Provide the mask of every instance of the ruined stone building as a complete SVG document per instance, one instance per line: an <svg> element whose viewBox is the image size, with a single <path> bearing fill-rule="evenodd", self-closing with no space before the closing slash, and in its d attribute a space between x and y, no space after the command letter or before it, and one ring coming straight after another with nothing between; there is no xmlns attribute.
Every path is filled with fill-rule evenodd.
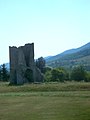
<svg viewBox="0 0 90 120"><path fill-rule="evenodd" d="M36 67L34 60L34 43L30 44L25 44L25 46L23 46L17 47L19 48L12 46L14 47L9 47L10 61L10 84L23 84L29 82L42 82L43 80L43 76L39 69Z"/></svg>

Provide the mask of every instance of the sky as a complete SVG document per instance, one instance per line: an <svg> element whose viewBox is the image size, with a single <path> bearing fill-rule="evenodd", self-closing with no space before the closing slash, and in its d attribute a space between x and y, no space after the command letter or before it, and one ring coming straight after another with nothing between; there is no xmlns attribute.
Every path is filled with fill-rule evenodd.
<svg viewBox="0 0 90 120"><path fill-rule="evenodd" d="M41 57L45 57L51 55L55 55L72 48L77 48L89 42L90 42L90 0L0 0L0 64L9 62L9 46L16 46L18 47L23 45L27 43L31 43L34 42L34 46L35 50L34 49L35 55L35 59Z"/></svg>

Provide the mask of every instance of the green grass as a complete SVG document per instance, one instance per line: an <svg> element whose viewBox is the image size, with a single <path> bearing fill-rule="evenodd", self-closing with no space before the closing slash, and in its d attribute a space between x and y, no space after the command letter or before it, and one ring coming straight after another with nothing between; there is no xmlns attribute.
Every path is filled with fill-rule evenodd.
<svg viewBox="0 0 90 120"><path fill-rule="evenodd" d="M64 83L60 84L60 83L39 84L35 84L20 86L8 86L8 83L0 83L0 120L90 120L90 83Z"/></svg>
<svg viewBox="0 0 90 120"><path fill-rule="evenodd" d="M22 86L9 86L9 85L8 81L7 83L2 83L1 81L0 86L0 93L15 92L23 92L21 91L25 92L29 92L34 91L32 92L37 91L44 91L42 92L46 91L44 92L48 91L46 92L53 91L84 91L82 90L86 91L89 90L90 92L90 81L89 83L81 82L72 82L58 83L49 83L35 84L26 84Z"/></svg>

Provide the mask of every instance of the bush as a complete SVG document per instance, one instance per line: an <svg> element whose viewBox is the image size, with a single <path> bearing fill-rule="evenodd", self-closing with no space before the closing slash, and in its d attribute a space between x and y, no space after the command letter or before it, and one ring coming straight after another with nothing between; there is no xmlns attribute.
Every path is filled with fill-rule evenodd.
<svg viewBox="0 0 90 120"><path fill-rule="evenodd" d="M87 72L86 74L86 72L82 66L80 66L73 68L73 69L71 73L71 79L77 81L81 81L86 79Z"/></svg>
<svg viewBox="0 0 90 120"><path fill-rule="evenodd" d="M65 74L63 70L57 68L55 69L54 69L51 71L52 75L52 81L55 81L64 82L65 76Z"/></svg>
<svg viewBox="0 0 90 120"><path fill-rule="evenodd" d="M50 81L55 82L64 82L65 79L66 81L69 77L68 73L62 68L56 68L52 69L48 68L45 73L45 81L48 82L52 82Z"/></svg>
<svg viewBox="0 0 90 120"><path fill-rule="evenodd" d="M90 72L87 72L85 82L90 82Z"/></svg>

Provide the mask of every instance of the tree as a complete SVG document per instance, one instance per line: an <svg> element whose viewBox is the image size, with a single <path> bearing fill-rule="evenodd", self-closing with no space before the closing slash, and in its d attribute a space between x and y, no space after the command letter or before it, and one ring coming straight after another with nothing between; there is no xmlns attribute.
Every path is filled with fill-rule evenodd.
<svg viewBox="0 0 90 120"><path fill-rule="evenodd" d="M42 57L38 58L36 61L36 65L41 71L43 74L45 71L45 63L46 63L44 58Z"/></svg>
<svg viewBox="0 0 90 120"><path fill-rule="evenodd" d="M45 82L49 82L53 80L51 79L52 77L52 73L51 75L52 68L50 67L45 67L45 69L44 80Z"/></svg>
<svg viewBox="0 0 90 120"><path fill-rule="evenodd" d="M56 82L54 81L60 82L64 82L64 80L69 80L69 74L65 69L60 67L58 68L53 68L55 69L48 67L46 67L46 71L44 77L46 82L52 82L50 81Z"/></svg>
<svg viewBox="0 0 90 120"><path fill-rule="evenodd" d="M87 72L85 82L90 82L90 72Z"/></svg>
<svg viewBox="0 0 90 120"><path fill-rule="evenodd" d="M86 79L86 72L83 67L84 66L80 66L73 68L73 69L71 73L71 78L72 80L81 81Z"/></svg>
<svg viewBox="0 0 90 120"><path fill-rule="evenodd" d="M0 82L2 78L1 73L1 67L0 70Z"/></svg>
<svg viewBox="0 0 90 120"><path fill-rule="evenodd" d="M4 63L1 67L1 80L4 81L8 81L9 77L8 71L7 70L5 65Z"/></svg>
<svg viewBox="0 0 90 120"><path fill-rule="evenodd" d="M54 68L51 73L52 75L52 81L55 81L64 82L65 78L65 71L62 69L58 68Z"/></svg>

